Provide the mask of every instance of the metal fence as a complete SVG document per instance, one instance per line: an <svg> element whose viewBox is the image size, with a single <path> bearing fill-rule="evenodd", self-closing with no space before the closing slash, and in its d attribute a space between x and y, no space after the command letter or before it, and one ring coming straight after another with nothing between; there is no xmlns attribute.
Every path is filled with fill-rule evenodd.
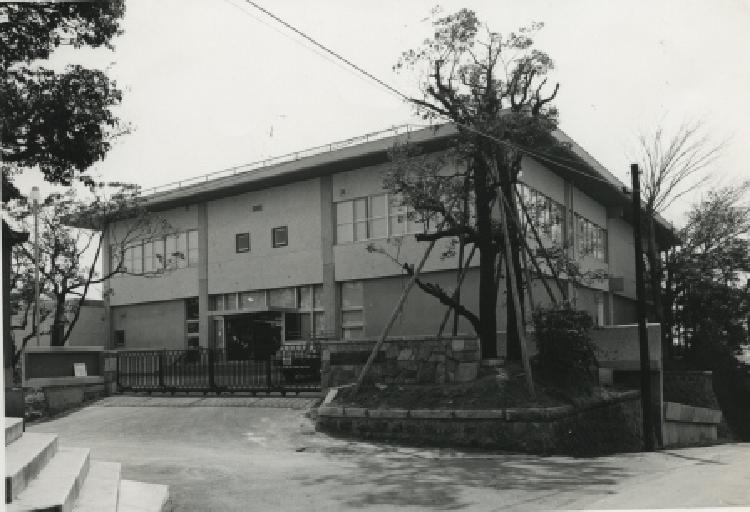
<svg viewBox="0 0 750 512"><path fill-rule="evenodd" d="M264 359L229 359L226 351L217 349L153 350L123 351L118 354L117 365L117 382L119 390L178 392L234 392L238 391L261 392L296 392L320 390L320 351L308 345L284 345L273 355Z"/></svg>

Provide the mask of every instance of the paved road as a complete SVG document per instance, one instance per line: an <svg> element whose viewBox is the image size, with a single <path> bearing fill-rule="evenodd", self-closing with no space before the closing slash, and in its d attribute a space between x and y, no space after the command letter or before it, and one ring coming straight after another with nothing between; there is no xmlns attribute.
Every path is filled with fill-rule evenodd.
<svg viewBox="0 0 750 512"><path fill-rule="evenodd" d="M418 449L340 440L316 433L301 404L304 398L229 398L218 407L213 399L192 403L187 399L150 398L137 405L132 397L116 397L52 421L29 426L30 431L60 433L63 446L89 446L95 459L123 462L123 478L169 484L177 511L236 511L439 510L506 510L710 507L750 505L750 443L588 459L466 452L434 449Z"/></svg>

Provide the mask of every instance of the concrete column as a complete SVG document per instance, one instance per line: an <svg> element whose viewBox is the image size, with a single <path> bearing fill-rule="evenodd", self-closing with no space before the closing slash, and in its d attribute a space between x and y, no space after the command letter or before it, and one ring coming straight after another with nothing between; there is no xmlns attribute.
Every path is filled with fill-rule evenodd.
<svg viewBox="0 0 750 512"><path fill-rule="evenodd" d="M104 312L104 324L105 338L102 343L106 351L113 349L112 330L112 319L110 298L111 292L111 284L109 278L102 283L102 296ZM106 276L112 271L111 266L111 252L110 235L111 227L108 225L103 228L102 235L101 266L102 275Z"/></svg>
<svg viewBox="0 0 750 512"><path fill-rule="evenodd" d="M575 225L573 187L570 182L564 181L565 209L565 228L564 239L566 244L568 244L568 256L573 259L576 257L575 250L575 238L576 240ZM570 279L567 280L568 299L573 302L574 298L575 289Z"/></svg>
<svg viewBox="0 0 750 512"><path fill-rule="evenodd" d="M198 247L199 251L198 262L198 281L199 323L199 343L201 347L209 347L210 327L208 312L209 308L208 291L208 227L207 204L202 203L198 205Z"/></svg>
<svg viewBox="0 0 750 512"><path fill-rule="evenodd" d="M335 279L335 267L333 250L335 231L335 220L333 198L332 180L331 176L324 176L319 179L320 183L321 229L321 251L323 286L323 301L325 312L325 330L328 335L340 337L340 313L337 283Z"/></svg>

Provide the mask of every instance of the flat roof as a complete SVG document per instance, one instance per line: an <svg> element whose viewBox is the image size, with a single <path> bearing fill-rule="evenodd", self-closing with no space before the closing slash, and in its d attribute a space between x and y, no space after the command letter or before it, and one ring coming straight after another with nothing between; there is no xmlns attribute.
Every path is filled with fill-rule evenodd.
<svg viewBox="0 0 750 512"><path fill-rule="evenodd" d="M428 151L444 149L458 132L453 123L433 126L402 125L352 138L198 176L141 191L145 207L156 212L180 206L206 201L293 182L389 162L388 151L396 144L410 143L418 144ZM632 199L629 194L629 188L561 130L556 130L552 136L565 147L552 154L542 153L529 157L538 161L605 206L622 208L623 217L632 223ZM671 225L659 215L657 219L657 237L671 245L677 241Z"/></svg>

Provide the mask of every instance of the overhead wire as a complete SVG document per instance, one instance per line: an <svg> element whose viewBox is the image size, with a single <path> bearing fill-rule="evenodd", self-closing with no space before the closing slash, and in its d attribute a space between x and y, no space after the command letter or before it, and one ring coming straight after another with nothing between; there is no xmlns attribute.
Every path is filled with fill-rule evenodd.
<svg viewBox="0 0 750 512"><path fill-rule="evenodd" d="M386 82L365 70L345 57L316 40L307 34L261 6L252 0L241 0L295 33L337 60L344 63L352 69L363 75L409 103L416 103L415 99L408 96ZM560 160L567 160L572 163L578 163L571 160L562 158L556 155L552 156L539 151L532 150L511 141L503 140L467 124L451 120L447 120L454 124L503 146L509 146L530 156L565 169L571 172L612 186L617 184L605 178L588 173L570 166ZM239 10L267 26L269 26L248 12L240 8L229 0L225 0ZM331 59L310 47L305 47L330 61Z"/></svg>

